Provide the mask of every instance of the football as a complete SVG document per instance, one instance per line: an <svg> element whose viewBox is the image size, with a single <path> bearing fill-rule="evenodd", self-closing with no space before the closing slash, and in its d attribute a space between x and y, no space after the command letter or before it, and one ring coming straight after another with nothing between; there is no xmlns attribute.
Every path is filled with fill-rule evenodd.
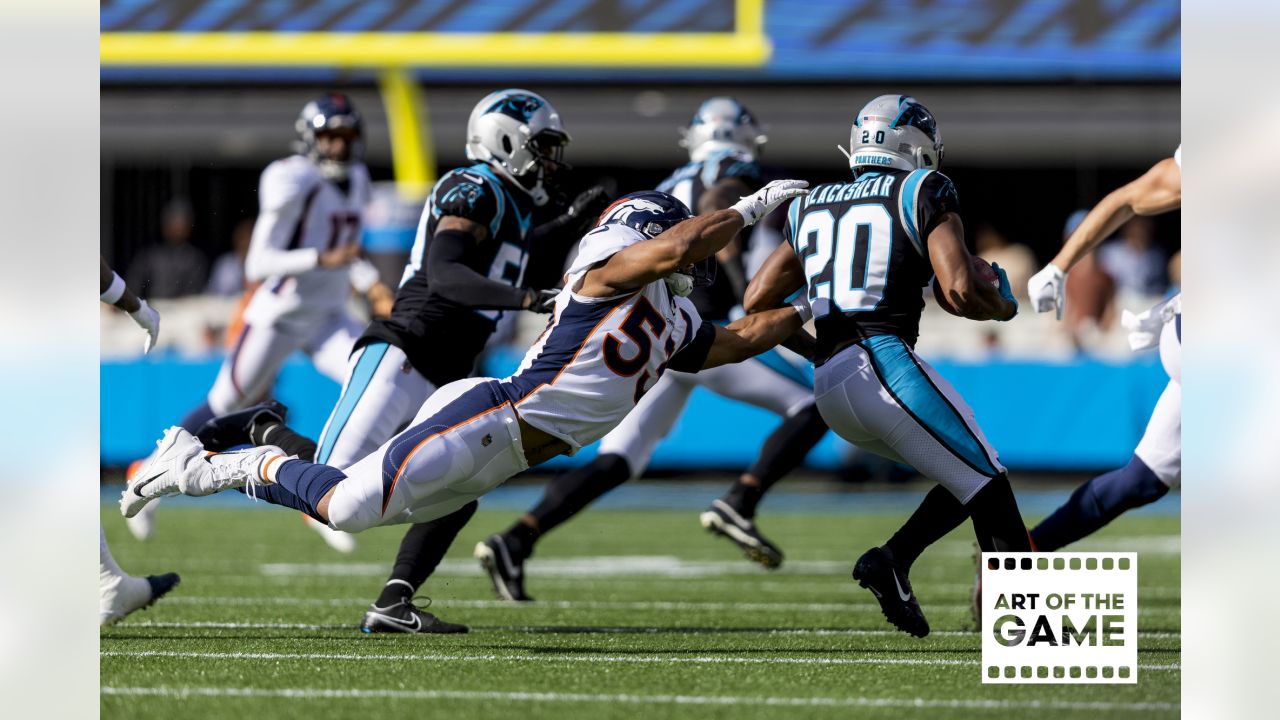
<svg viewBox="0 0 1280 720"><path fill-rule="evenodd" d="M971 257L971 265L978 276L994 285L998 285L999 278L994 268L985 259L975 255Z"/></svg>

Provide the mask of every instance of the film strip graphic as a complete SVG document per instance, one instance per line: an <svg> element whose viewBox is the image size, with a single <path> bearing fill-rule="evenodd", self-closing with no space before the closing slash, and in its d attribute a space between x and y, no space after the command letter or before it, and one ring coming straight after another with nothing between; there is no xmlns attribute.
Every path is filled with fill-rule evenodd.
<svg viewBox="0 0 1280 720"><path fill-rule="evenodd" d="M1129 684L1137 682L1138 595L1136 553L982 553L982 682L988 684Z"/></svg>

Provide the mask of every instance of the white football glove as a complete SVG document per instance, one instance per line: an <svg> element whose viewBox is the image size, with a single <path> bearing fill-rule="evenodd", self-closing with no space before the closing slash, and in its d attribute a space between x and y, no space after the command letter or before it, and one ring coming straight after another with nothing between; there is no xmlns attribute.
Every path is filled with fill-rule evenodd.
<svg viewBox="0 0 1280 720"><path fill-rule="evenodd" d="M808 194L808 182L801 180L776 180L769 183L753 194L742 198L731 207L743 216L745 225L750 226L768 214L782 203L793 198L800 197Z"/></svg>
<svg viewBox="0 0 1280 720"><path fill-rule="evenodd" d="M129 314L138 325L148 333L144 346L144 354L148 353L156 344L160 327L160 314L144 300L139 299L139 309Z"/></svg>
<svg viewBox="0 0 1280 720"><path fill-rule="evenodd" d="M1043 313L1056 308L1056 318L1061 321L1065 300L1064 295L1066 274L1055 265L1050 264L1028 279L1028 293L1032 307L1037 313Z"/></svg>

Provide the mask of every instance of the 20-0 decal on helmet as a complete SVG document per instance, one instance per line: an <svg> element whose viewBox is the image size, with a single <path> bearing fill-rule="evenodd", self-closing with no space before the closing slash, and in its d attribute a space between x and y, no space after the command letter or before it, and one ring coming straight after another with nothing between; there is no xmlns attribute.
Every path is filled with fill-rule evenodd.
<svg viewBox="0 0 1280 720"><path fill-rule="evenodd" d="M849 151L839 148L848 157L850 169L856 169L867 166L896 168L900 170L939 169L944 155L944 146L934 116L924 105L909 95L881 95L871 100L857 113L851 130Z"/></svg>

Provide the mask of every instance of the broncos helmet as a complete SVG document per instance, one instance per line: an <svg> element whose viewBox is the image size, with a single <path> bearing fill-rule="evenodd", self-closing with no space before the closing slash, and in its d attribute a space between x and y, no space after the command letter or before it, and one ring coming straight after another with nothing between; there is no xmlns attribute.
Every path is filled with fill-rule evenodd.
<svg viewBox="0 0 1280 720"><path fill-rule="evenodd" d="M868 166L896 168L902 170L939 169L944 155L944 145L934 115L923 105L909 95L882 95L871 100L858 113L851 128L850 151L843 151L849 161L850 168L856 172Z"/></svg>
<svg viewBox="0 0 1280 720"><path fill-rule="evenodd" d="M549 199L548 186L553 183L547 172L569 168L563 161L564 147L572 140L563 127L559 115L553 106L538 94L523 89L506 89L489 94L475 106L468 120L466 154L470 160L488 163L511 179L532 198L536 205L544 205Z"/></svg>
<svg viewBox="0 0 1280 720"><path fill-rule="evenodd" d="M315 161L322 175L330 180L339 181L345 180L350 163L359 162L362 152L362 118L347 95L333 91L313 100L305 105L295 122L295 129L298 135L297 151ZM321 157L317 148L317 133L336 129L352 129L356 135L347 158L343 160Z"/></svg>
<svg viewBox="0 0 1280 720"><path fill-rule="evenodd" d="M630 193L618 199L605 209L596 226L618 224L633 228L649 239L654 238L678 224L694 216L684 203L672 195L654 190L647 190ZM694 286L708 286L714 282L716 266L712 256L680 271L691 276Z"/></svg>
<svg viewBox="0 0 1280 720"><path fill-rule="evenodd" d="M702 162L714 153L734 150L748 154L754 158L762 149L767 140L751 112L736 99L729 97L712 97L702 103L693 117L688 127L681 129L682 135L680 146L689 149L691 162Z"/></svg>

